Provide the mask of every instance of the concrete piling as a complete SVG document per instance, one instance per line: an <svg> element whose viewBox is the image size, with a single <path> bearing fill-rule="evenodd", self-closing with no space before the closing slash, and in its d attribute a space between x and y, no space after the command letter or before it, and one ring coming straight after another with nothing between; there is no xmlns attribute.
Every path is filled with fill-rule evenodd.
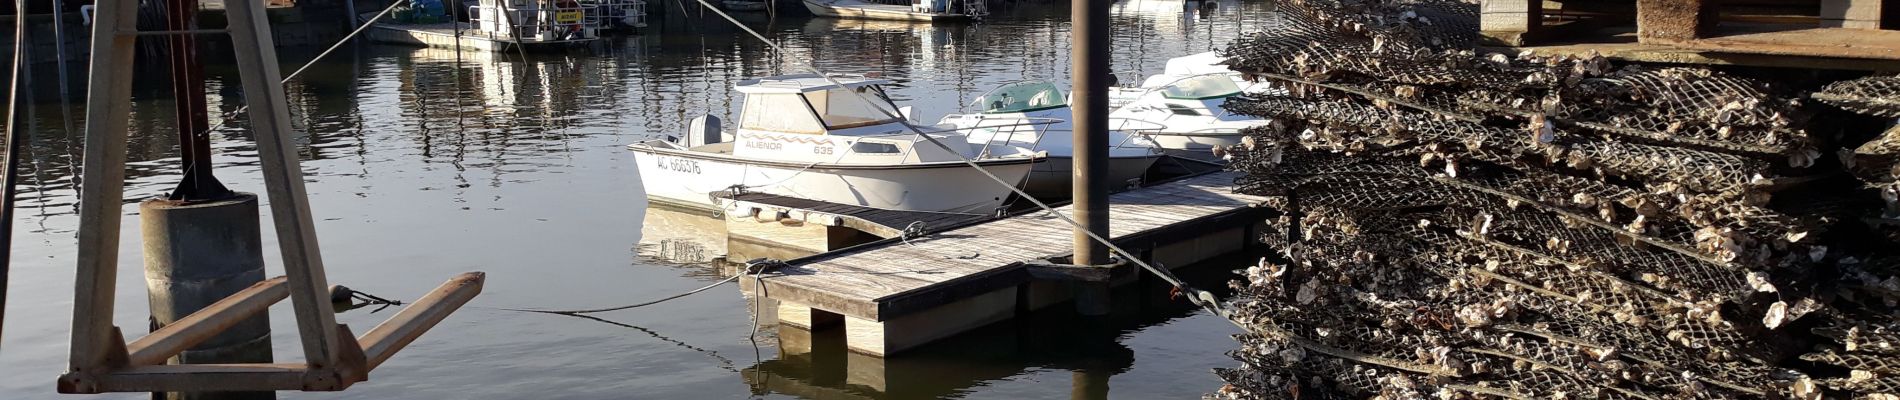
<svg viewBox="0 0 1900 400"><path fill-rule="evenodd" d="M173 322L265 279L257 195L237 192L233 197L221 200L184 203L160 199L149 200L140 204L145 270L153 330ZM169 364L243 363L271 363L272 359L267 312L243 321L169 360ZM237 400L274 399L274 392L194 392L155 394L155 398L175 400Z"/></svg>

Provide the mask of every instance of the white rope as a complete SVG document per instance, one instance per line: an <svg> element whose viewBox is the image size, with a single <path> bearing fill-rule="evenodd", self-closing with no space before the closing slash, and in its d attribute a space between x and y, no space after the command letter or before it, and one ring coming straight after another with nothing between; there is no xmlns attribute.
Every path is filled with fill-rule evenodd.
<svg viewBox="0 0 1900 400"><path fill-rule="evenodd" d="M396 0L380 12L363 23L350 33L291 73L285 76L280 80L279 84L285 84L352 39L399 6L405 3L405 0ZM236 116L248 110L249 104L244 104L233 110L224 114L222 119L205 130L207 132L213 131L236 119ZM350 16L351 19L357 16Z"/></svg>

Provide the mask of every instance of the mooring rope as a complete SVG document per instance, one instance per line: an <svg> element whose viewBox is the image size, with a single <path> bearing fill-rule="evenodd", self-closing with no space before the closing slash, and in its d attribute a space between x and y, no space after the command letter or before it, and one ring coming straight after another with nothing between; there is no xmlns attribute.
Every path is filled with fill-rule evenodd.
<svg viewBox="0 0 1900 400"><path fill-rule="evenodd" d="M914 237L921 237L928 236L926 226L923 221L914 221L906 225L899 237L901 242L907 246L922 251L939 255L947 259L953 259L966 260L980 258L982 254L980 251L972 251L968 254L955 254L927 248L920 246L910 241ZM963 245L960 250L968 250L968 245Z"/></svg>
<svg viewBox="0 0 1900 400"><path fill-rule="evenodd" d="M964 163L993 181L1034 204L1124 259L1132 262L1171 285L1174 289L1186 294L1190 302L1208 310L1237 325L1245 328L1244 324L1234 320L1228 312L1221 307L1217 298L1211 293L1190 286L1170 271L1160 268L1140 259L1096 232L1085 229L1079 222L1057 211L1052 207L981 167L973 160L941 141L925 133L902 116L881 107L871 107L887 117L899 120L903 126L918 136L949 153L954 154ZM708 0L694 0L702 4L703 8L721 17L748 34L764 43L775 52L782 54L788 53L783 47L719 9L712 7ZM830 83L832 87L850 94L869 104L878 104L858 91L850 90L840 81L806 61L798 65Z"/></svg>
<svg viewBox="0 0 1900 400"><path fill-rule="evenodd" d="M404 0L396 0L380 12L367 20L343 38L339 40L327 49L305 63L296 70L280 79L279 85L285 84L349 41L399 6L408 2ZM205 132L211 132L236 119L238 115L248 110L249 104L244 104L231 111L222 114L220 120L207 128ZM351 19L357 16L350 16Z"/></svg>
<svg viewBox="0 0 1900 400"><path fill-rule="evenodd" d="M762 292L764 288L763 279L765 273L776 269L785 264L781 261L766 259L756 259L747 262L744 270L739 273L721 280L690 291L666 297L634 304L590 309L558 310L497 307L471 307L494 310L580 316L579 315L623 310L650 306L700 293L747 276L753 277ZM402 301L391 300L341 286L332 289L332 298L346 297L363 303L352 303L353 308L371 305L381 305L373 313L392 306L402 306L408 304Z"/></svg>
<svg viewBox="0 0 1900 400"><path fill-rule="evenodd" d="M694 290L650 301L626 305L602 308L567 310L550 310L515 308L490 308L496 310L568 315L596 313L623 310L648 306L684 297L702 292L736 280L747 274L736 274L732 276Z"/></svg>

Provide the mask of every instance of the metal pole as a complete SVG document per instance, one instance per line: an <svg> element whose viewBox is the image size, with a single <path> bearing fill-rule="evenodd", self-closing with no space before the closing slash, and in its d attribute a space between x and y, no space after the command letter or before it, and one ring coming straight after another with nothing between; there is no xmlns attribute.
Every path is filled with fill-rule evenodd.
<svg viewBox="0 0 1900 400"><path fill-rule="evenodd" d="M16 0L16 40L13 59L12 86L8 110L4 174L0 176L0 207L0 327L4 326L5 307L9 277L15 192L18 176L18 159L24 149L31 117L30 108L30 64L28 59L30 43L26 26L27 0Z"/></svg>
<svg viewBox="0 0 1900 400"><path fill-rule="evenodd" d="M219 200L235 195L213 176L209 139L209 125L204 86L203 67L196 50L197 38L192 35L167 35L166 41L170 50L168 56L171 69L183 174L180 182L169 196L169 200L184 201ZM166 0L166 26L168 30L182 31L195 29L195 17L198 7L198 0Z"/></svg>
<svg viewBox="0 0 1900 400"><path fill-rule="evenodd" d="M63 0L52 0L53 12L53 26L56 48L57 72L59 83L59 92L62 97L62 114L65 113L65 97L69 95L67 72L67 52L66 32L63 27ZM71 132L72 128L68 126L66 131Z"/></svg>
<svg viewBox="0 0 1900 400"><path fill-rule="evenodd" d="M1074 230L1074 265L1104 265L1110 263L1106 246L1092 240L1087 232L1094 232L1101 237L1108 238L1109 224L1107 184L1108 122L1107 96L1109 76L1109 0L1071 0L1072 40L1071 54L1073 87L1072 92L1074 117L1072 191L1075 218L1083 228ZM1085 315L1104 315L1108 313L1108 282L1087 282L1079 284L1076 300L1077 311Z"/></svg>

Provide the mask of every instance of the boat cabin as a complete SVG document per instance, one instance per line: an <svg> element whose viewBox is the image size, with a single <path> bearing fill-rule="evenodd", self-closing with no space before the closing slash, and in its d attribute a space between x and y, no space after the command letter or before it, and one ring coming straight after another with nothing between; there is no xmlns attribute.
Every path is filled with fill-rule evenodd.
<svg viewBox="0 0 1900 400"><path fill-rule="evenodd" d="M470 7L471 22L478 33L498 39L526 42L548 42L592 40L598 38L597 31L601 24L598 17L598 8L596 4L583 4L576 0L477 0L475 5Z"/></svg>
<svg viewBox="0 0 1900 400"><path fill-rule="evenodd" d="M1040 111L1068 107L1068 101L1061 89L1052 83L1044 81L1025 81L1007 84L976 98L971 105L983 110L985 114L1029 113Z"/></svg>
<svg viewBox="0 0 1900 400"><path fill-rule="evenodd" d="M734 156L787 161L850 164L888 164L896 162L931 162L960 160L959 154L951 153L919 137L905 125L909 123L882 87L892 81L858 76L835 75L828 78L810 74L799 74L740 81L736 88L745 98L737 125L735 141L727 145ZM976 154L962 136L945 132L930 134L966 157Z"/></svg>
<svg viewBox="0 0 1900 400"><path fill-rule="evenodd" d="M1211 117L1221 120L1253 119L1251 117L1237 116L1226 111L1222 106L1227 98L1242 94L1242 90L1227 74L1203 74L1184 77L1180 76L1160 75L1149 78L1142 86L1141 94L1129 100L1117 113L1125 117L1155 121L1160 121L1175 117Z"/></svg>
<svg viewBox="0 0 1900 400"><path fill-rule="evenodd" d="M1073 111L1070 106L1069 99L1060 86L1046 81L1021 81L1006 84L976 97L969 105L982 112L974 114L954 114L945 117L941 123L964 128L971 143L986 144L984 154L1023 150L1033 151L1046 150L1052 156L1067 156L1073 153ZM1157 129L1160 125L1120 118L1109 118L1111 157L1137 157L1153 155L1153 143L1136 132Z"/></svg>

